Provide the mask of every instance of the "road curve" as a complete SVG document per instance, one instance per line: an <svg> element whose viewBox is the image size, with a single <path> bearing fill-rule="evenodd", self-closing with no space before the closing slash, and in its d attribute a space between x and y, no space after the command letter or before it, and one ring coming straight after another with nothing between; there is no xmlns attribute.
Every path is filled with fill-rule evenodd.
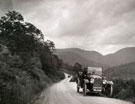
<svg viewBox="0 0 135 104"><path fill-rule="evenodd" d="M72 82L69 82L70 78L69 79L66 74L66 77L66 78L60 82L55 84L47 90L42 93L40 97L35 103L36 104L131 104L133 103L123 101L121 100L104 97L98 96L85 96L85 97L81 94L76 92L76 83Z"/></svg>

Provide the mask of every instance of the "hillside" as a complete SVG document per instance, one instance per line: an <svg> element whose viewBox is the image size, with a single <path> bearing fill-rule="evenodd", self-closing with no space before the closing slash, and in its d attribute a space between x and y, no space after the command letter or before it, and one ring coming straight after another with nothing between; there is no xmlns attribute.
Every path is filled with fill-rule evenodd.
<svg viewBox="0 0 135 104"><path fill-rule="evenodd" d="M101 57L103 56L97 52L93 51L94 52L89 53L89 51L85 51L80 49L74 48L70 48L72 49L58 49L57 48L56 53L59 57L60 58L66 63L70 65L73 65L77 62L81 63L84 67L89 66L96 66L100 67L101 66L105 68L108 67L106 65L98 63L98 62L93 61L95 60L91 60L94 59L98 58L98 56ZM91 58L89 57L92 57L92 59Z"/></svg>
<svg viewBox="0 0 135 104"><path fill-rule="evenodd" d="M133 63L131 63L123 65L110 68L104 71L104 73L107 77L114 78L130 79L133 79L131 78L135 79L135 62Z"/></svg>
<svg viewBox="0 0 135 104"><path fill-rule="evenodd" d="M59 81L64 78L64 73L60 71L61 67L59 63L61 62L57 56L53 54L51 49L54 48L51 44L53 43L50 41L43 41L44 36L40 30L30 23L24 21L23 17L19 12L13 11L9 11L6 15L0 18L0 104L29 104L42 90L46 88L51 84L56 82Z"/></svg>
<svg viewBox="0 0 135 104"><path fill-rule="evenodd" d="M65 52L68 51L76 53L80 55L86 59L88 60L92 60L98 63L99 61L100 63L103 58L103 57L104 56L99 53L95 51L88 51L76 48L69 48L67 49L58 49L57 52L59 55L61 52ZM98 61L97 62L97 60L98 60Z"/></svg>
<svg viewBox="0 0 135 104"><path fill-rule="evenodd" d="M135 61L135 47L127 47L129 48L124 48L120 50L113 54L109 54L104 57L104 63L105 63L109 66L115 66L125 64L130 63Z"/></svg>
<svg viewBox="0 0 135 104"><path fill-rule="evenodd" d="M101 65L95 62L90 60L88 60L85 58L81 56L81 55L71 51L64 51L66 52L62 52L59 54L59 58L63 59L65 63L66 63L73 66L75 62L76 63L77 62L82 64L84 66L89 66L87 65L92 66L99 66Z"/></svg>
<svg viewBox="0 0 135 104"><path fill-rule="evenodd" d="M86 63L84 64L88 65L90 64L86 64L88 63L91 61L95 63L97 63L102 66L103 64L103 66L107 66L111 67L120 65L130 63L135 61L135 47L127 47L129 48L124 48L112 54L104 55L104 56L101 54L95 51L88 51L76 48L59 49L56 50L56 55L57 53L59 57L63 59L64 62L70 62L70 64L74 64L74 61L72 61L73 59L76 60L81 60L79 59L81 57L84 61L84 59L88 61L90 61ZM79 54L79 58L77 57L74 56L75 55L75 52L78 57ZM72 51L74 54L74 55L71 54ZM65 60L65 57L68 57L68 59L66 58ZM70 52L70 54L67 53ZM74 59L75 58L77 59Z"/></svg>

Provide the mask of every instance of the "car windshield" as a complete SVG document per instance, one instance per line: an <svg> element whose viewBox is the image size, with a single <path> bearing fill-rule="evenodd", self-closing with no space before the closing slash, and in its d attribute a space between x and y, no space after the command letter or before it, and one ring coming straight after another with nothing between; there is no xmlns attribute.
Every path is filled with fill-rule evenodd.
<svg viewBox="0 0 135 104"><path fill-rule="evenodd" d="M88 67L87 74L98 75L102 75L102 68L96 67Z"/></svg>

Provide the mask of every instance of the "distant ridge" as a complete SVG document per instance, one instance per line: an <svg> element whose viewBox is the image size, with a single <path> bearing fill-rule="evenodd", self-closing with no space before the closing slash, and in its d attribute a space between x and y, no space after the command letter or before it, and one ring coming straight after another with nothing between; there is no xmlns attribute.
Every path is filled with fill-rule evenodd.
<svg viewBox="0 0 135 104"><path fill-rule="evenodd" d="M87 60L87 59L83 57L79 54L72 51L63 51L65 52L60 52L59 55L60 58L63 59L64 62L68 64L73 66L73 65L77 62L81 64L83 65L81 66L105 66L103 65L102 65L91 60Z"/></svg>
<svg viewBox="0 0 135 104"><path fill-rule="evenodd" d="M111 67L120 65L125 64L132 63L130 62L135 62L135 47L128 47L126 48L120 49L120 50L114 53L106 55L103 55L98 52L94 51L87 51L82 49L76 48L72 48L60 49L56 49L55 53L59 55L58 56L62 59L64 60L62 61L69 63L71 65L73 65L76 61L81 63L81 64L89 66L89 65L96 66L106 66Z"/></svg>

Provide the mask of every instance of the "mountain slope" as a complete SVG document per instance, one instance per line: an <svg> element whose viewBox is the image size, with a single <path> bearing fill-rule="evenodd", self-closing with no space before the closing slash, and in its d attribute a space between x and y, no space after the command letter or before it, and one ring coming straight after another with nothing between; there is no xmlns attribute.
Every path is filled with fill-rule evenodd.
<svg viewBox="0 0 135 104"><path fill-rule="evenodd" d="M100 66L105 67L107 66L105 65L95 61L95 59L97 60L101 60L103 56L99 53L95 51L86 51L81 49L75 48L68 48L66 49L56 49L56 51L55 51L58 56L62 59L63 59L64 62L68 62L71 66L72 65L77 62L81 63L83 66L99 66L102 67Z"/></svg>
<svg viewBox="0 0 135 104"><path fill-rule="evenodd" d="M135 62L135 47L127 47L129 48L124 48L120 50L115 53L106 55L104 56L101 54L95 51L87 51L76 48L59 49L56 50L56 52L58 55L59 57L60 55L64 62L65 60L64 55L68 56L67 57L69 56L68 53L69 51L74 53L75 54L75 53L81 57L79 58L82 58L88 61L92 61L99 64L100 62L100 65L105 65L111 67L120 65L129 63L134 62ZM73 57L77 59L73 59L75 60L78 60L78 57ZM71 55L71 52L70 54L70 58L72 56L75 56L73 55ZM66 60L67 62L67 59Z"/></svg>
<svg viewBox="0 0 135 104"><path fill-rule="evenodd" d="M114 78L131 79L129 78L135 79L135 62L133 63L131 63L123 65L110 68L104 71L104 73L107 77Z"/></svg>
<svg viewBox="0 0 135 104"><path fill-rule="evenodd" d="M104 56L103 63L105 63L109 66L115 66L129 63L134 62L135 62L135 47L127 47L129 48L124 48L120 50L113 54L111 54Z"/></svg>
<svg viewBox="0 0 135 104"><path fill-rule="evenodd" d="M68 51L76 53L80 55L88 60L92 60L96 62L101 62L96 60L102 60L103 59L103 55L102 55L99 53L95 51L88 51L76 48L68 48L66 49L58 49L57 48L56 53L58 53L59 56L61 53L61 52L65 52Z"/></svg>
<svg viewBox="0 0 135 104"><path fill-rule="evenodd" d="M59 55L59 59L60 58L66 63L70 65L74 65L76 62L80 63L84 66L102 66L102 65L90 60L88 60L81 56L81 55L71 51L65 51L63 52L63 51L58 54Z"/></svg>

